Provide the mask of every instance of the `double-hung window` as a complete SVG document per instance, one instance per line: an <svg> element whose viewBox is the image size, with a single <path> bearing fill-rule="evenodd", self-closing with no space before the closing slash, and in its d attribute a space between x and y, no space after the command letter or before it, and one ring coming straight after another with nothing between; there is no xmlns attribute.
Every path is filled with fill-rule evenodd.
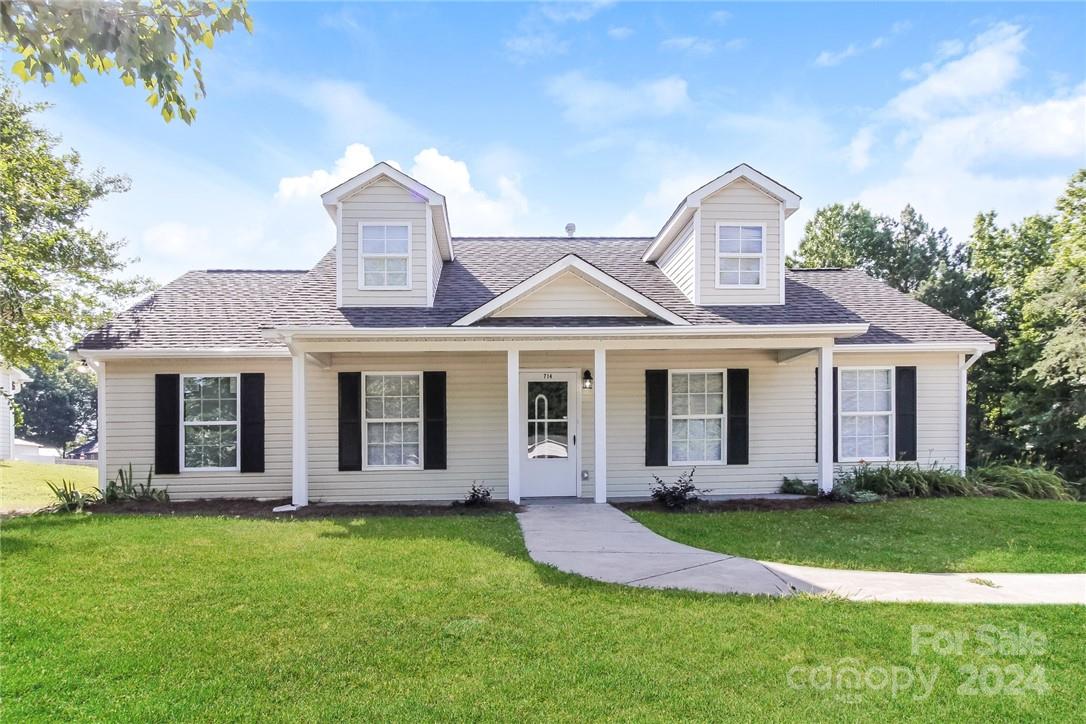
<svg viewBox="0 0 1086 724"><path fill-rule="evenodd" d="M717 286L722 288L739 287L763 287L765 283L765 227L760 225L739 225L717 224L717 259L718 269Z"/></svg>
<svg viewBox="0 0 1086 724"><path fill-rule="evenodd" d="M894 413L893 368L839 368L839 456L842 461L887 461L893 459L893 417Z"/></svg>
<svg viewBox="0 0 1086 724"><path fill-rule="evenodd" d="M239 468L239 445L238 401L239 379L237 375L204 376L182 376L182 398L183 470L235 470Z"/></svg>
<svg viewBox="0 0 1086 724"><path fill-rule="evenodd" d="M364 389L364 404L366 459L368 467L419 467L421 459L420 444L421 414L421 373L405 373L391 374L365 374Z"/></svg>
<svg viewBox="0 0 1086 724"><path fill-rule="evenodd" d="M703 371L671 371L669 396L670 408L670 464L718 464L724 462L725 392L723 370Z"/></svg>
<svg viewBox="0 0 1086 724"><path fill-rule="evenodd" d="M411 231L410 224L402 223L361 223L360 228L360 256L359 263L360 289L410 289L410 241Z"/></svg>

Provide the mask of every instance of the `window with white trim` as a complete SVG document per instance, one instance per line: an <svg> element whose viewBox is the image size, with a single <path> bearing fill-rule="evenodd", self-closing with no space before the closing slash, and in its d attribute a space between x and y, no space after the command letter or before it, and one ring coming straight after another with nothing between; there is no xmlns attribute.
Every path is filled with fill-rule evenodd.
<svg viewBox="0 0 1086 724"><path fill-rule="evenodd" d="M717 224L717 257L718 271L717 284L721 287L760 287L764 285L765 253L764 227L759 225L735 225Z"/></svg>
<svg viewBox="0 0 1086 724"><path fill-rule="evenodd" d="M365 289L405 289L410 287L409 263L410 259L410 224L379 224L361 223L360 228L360 272L360 288Z"/></svg>
<svg viewBox="0 0 1086 724"><path fill-rule="evenodd" d="M711 464L724 462L725 394L723 369L703 371L670 371L669 379L670 464Z"/></svg>
<svg viewBox="0 0 1086 724"><path fill-rule="evenodd" d="M843 461L884 461L892 459L892 438L894 409L893 380L893 368L840 368L838 385L839 429L839 458Z"/></svg>
<svg viewBox="0 0 1086 724"><path fill-rule="evenodd" d="M366 374L364 382L364 404L366 459L368 467L419 467L421 459L420 448L421 416L421 373L401 374Z"/></svg>
<svg viewBox="0 0 1086 724"><path fill-rule="evenodd" d="M239 468L239 446L238 401L239 379L237 375L199 376L182 377L182 416L183 452L182 469L230 470Z"/></svg>

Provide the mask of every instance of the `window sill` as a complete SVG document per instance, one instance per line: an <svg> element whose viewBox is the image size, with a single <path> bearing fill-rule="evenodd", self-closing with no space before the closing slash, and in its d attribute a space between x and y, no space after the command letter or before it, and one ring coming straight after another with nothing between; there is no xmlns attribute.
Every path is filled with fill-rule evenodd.
<svg viewBox="0 0 1086 724"><path fill-rule="evenodd" d="M374 471L418 471L423 470L422 465L364 465L361 472Z"/></svg>
<svg viewBox="0 0 1086 724"><path fill-rule="evenodd" d="M717 284L714 288L719 289L734 290L738 289L747 290L754 290L765 289L767 288L765 284L753 285L743 285L745 284L733 285Z"/></svg>
<svg viewBox="0 0 1086 724"><path fill-rule="evenodd" d="M878 463L893 462L896 460L892 457L866 457L862 458L839 458L838 463L847 463L851 464L858 463Z"/></svg>
<svg viewBox="0 0 1086 724"><path fill-rule="evenodd" d="M180 474L191 473L222 472L240 472L240 466L234 467L202 467L190 468L184 467L180 468Z"/></svg>

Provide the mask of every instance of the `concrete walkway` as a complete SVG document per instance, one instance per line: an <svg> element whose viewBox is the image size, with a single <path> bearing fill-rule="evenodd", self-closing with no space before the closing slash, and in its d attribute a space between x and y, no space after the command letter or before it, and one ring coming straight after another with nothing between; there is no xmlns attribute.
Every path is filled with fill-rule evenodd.
<svg viewBox="0 0 1086 724"><path fill-rule="evenodd" d="M832 594L856 600L968 603L1059 604L1086 604L1086 574L1021 574L999 573L963 574L919 574L818 568L757 561L690 547L662 537L610 505L528 501L518 517L530 556L538 562L552 565L561 570L601 581L650 588L673 588L716 593L736 593L784 596L799 592Z"/></svg>

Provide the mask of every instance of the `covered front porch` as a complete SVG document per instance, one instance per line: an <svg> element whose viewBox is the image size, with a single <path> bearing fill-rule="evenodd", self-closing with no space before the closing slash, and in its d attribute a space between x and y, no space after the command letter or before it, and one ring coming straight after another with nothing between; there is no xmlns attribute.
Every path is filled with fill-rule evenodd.
<svg viewBox="0 0 1086 724"><path fill-rule="evenodd" d="M456 500L475 482L487 485L496 498L517 502L532 497L569 497L596 501L647 496L655 474L666 480L696 466L696 485L722 495L775 493L785 475L817 481L824 490L832 486L833 472L832 425L830 396L816 394L816 388L831 390L835 334L857 332L835 328L813 337L810 329L748 330L653 329L568 330L505 328L418 330L410 335L373 332L345 334L296 334L287 339L292 355L292 499L295 506L321 501ZM358 434L363 435L361 465L351 470L337 463L343 451L342 394L336 378L361 373L363 382L372 376L440 374L444 382L443 439L421 411L392 421L420 441L403 445L395 465L384 464L367 433L373 423L363 398ZM441 468L425 465L427 435L445 448ZM420 410L426 407L420 386Z"/></svg>

